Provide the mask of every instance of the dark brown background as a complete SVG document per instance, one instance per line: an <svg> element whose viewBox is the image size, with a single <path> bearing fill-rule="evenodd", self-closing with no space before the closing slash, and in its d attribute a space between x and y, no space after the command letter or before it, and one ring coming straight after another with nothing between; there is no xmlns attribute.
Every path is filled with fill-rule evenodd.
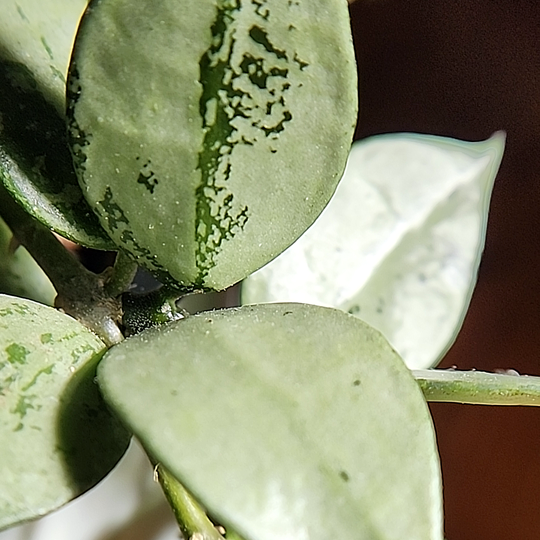
<svg viewBox="0 0 540 540"><path fill-rule="evenodd" d="M498 129L507 131L507 148L494 190L486 246L478 284L462 332L442 365L489 370L512 367L523 373L540 375L540 281L538 277L540 254L538 249L540 186L540 2L519 0L358 0L351 7L360 76L361 113L357 137L386 132L413 131L473 140L485 139ZM432 408L439 441L445 490L446 533L449 540L539 540L540 528L540 408L470 406L435 404Z"/></svg>

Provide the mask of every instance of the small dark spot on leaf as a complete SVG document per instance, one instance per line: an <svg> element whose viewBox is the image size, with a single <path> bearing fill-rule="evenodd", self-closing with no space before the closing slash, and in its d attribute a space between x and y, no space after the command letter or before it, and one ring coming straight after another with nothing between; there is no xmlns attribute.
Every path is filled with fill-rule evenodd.
<svg viewBox="0 0 540 540"><path fill-rule="evenodd" d="M300 59L296 53L292 61L296 62L302 72L307 66L308 68L309 64Z"/></svg>
<svg viewBox="0 0 540 540"><path fill-rule="evenodd" d="M287 311L283 313L283 316L289 315L293 313L292 311Z"/></svg>
<svg viewBox="0 0 540 540"><path fill-rule="evenodd" d="M43 333L45 334L41 334L40 339L41 343L43 344L50 343L52 340L52 334L50 333Z"/></svg>
<svg viewBox="0 0 540 540"><path fill-rule="evenodd" d="M349 476L347 472L345 471L340 471L339 475L343 481L348 482L349 480Z"/></svg>
<svg viewBox="0 0 540 540"><path fill-rule="evenodd" d="M84 411L88 419L95 419L99 418L100 412L99 410L94 407L90 407L86 405L84 407Z"/></svg>
<svg viewBox="0 0 540 540"><path fill-rule="evenodd" d="M155 174L151 169L151 162L149 159L145 164L140 171L137 181L140 184L144 185L153 195L155 188L159 182Z"/></svg>
<svg viewBox="0 0 540 540"><path fill-rule="evenodd" d="M353 385L354 386L360 386L361 382L359 379L355 379L357 380L354 380Z"/></svg>

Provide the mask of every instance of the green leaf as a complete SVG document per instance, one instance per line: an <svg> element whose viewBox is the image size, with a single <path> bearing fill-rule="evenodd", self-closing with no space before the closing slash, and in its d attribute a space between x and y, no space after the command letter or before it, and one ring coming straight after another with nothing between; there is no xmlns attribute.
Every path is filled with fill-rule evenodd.
<svg viewBox="0 0 540 540"><path fill-rule="evenodd" d="M54 287L48 278L25 248L17 245L10 230L0 217L0 293L23 297L48 305L53 305L56 294Z"/></svg>
<svg viewBox="0 0 540 540"><path fill-rule="evenodd" d="M414 370L413 374L422 389L427 400L441 402L455 402L471 404L510 405L523 405L540 406L540 377L534 377L526 375L521 376L513 370L508 370L504 373L490 373L478 371L438 370Z"/></svg>
<svg viewBox="0 0 540 540"><path fill-rule="evenodd" d="M80 244L99 249L112 249L114 245L100 226L96 217L84 199L75 174L65 131L64 112L66 71L73 39L79 18L86 5L86 0L3 0L0 22L0 180L26 211L61 235Z"/></svg>
<svg viewBox="0 0 540 540"><path fill-rule="evenodd" d="M425 401L410 372L380 334L361 321L338 310L299 304L274 304L202 313L160 329L148 330L112 348L98 367L98 380L106 400L140 440L150 454L183 483L222 524L231 527L248 540L295 539L442 540L440 473L433 429Z"/></svg>
<svg viewBox="0 0 540 540"><path fill-rule="evenodd" d="M51 308L26 300L0 295L0 462L0 529L41 516L63 505L91 487L104 477L116 463L127 447L129 435L108 412L94 382L96 366L105 349L103 343L75 320Z"/></svg>
<svg viewBox="0 0 540 540"><path fill-rule="evenodd" d="M222 289L236 282L277 256L310 226L328 202L342 174L350 146L357 109L356 75L347 4L344 0L285 1L281 0L164 0L158 1L94 0L84 16L78 33L68 87L71 145L84 193L114 241L160 278L188 287Z"/></svg>
<svg viewBox="0 0 540 540"><path fill-rule="evenodd" d="M357 316L381 331L411 368L429 368L441 359L453 342L461 326L470 301L483 248L490 196L504 148L504 134L498 133L485 142L471 143L437 137L407 134L377 136L354 144L346 172L333 199L321 217L301 239L279 257L247 280L242 287L242 303L282 301L299 301L337 307Z"/></svg>
<svg viewBox="0 0 540 540"><path fill-rule="evenodd" d="M58 114L63 115L65 108L65 94L66 74L73 41L78 22L89 0L2 0L2 17L0 21L0 42L1 58L25 66L34 79L43 96L56 110Z"/></svg>

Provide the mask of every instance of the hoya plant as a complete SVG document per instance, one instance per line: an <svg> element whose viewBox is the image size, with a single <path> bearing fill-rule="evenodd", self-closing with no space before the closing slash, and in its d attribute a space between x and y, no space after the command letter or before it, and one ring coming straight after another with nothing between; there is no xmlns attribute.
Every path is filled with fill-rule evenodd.
<svg viewBox="0 0 540 540"><path fill-rule="evenodd" d="M490 193L503 152L502 133L478 144L407 133L377 137L351 144L357 116L357 76L346 0L91 0L5 0L0 17L0 207L1 224L0 373L0 530L44 516L89 490L111 471L134 436L144 449L185 538L202 539L443 539L442 488L435 436L426 400L506 404L538 404L540 387L538 378L432 369L448 349L460 327L470 299L483 246ZM225 290L243 280L241 306L189 315L178 304L187 294ZM86 269L66 247L69 243L116 253L113 265L98 275ZM145 295L132 290L138 266L151 273L162 285Z"/></svg>

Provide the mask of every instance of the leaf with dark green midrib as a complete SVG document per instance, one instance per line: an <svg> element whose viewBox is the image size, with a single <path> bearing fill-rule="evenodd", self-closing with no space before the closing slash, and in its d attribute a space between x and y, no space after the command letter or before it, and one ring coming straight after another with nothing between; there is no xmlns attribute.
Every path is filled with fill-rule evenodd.
<svg viewBox="0 0 540 540"><path fill-rule="evenodd" d="M239 39L237 35L240 31L235 25L235 13L241 9L241 3L233 3L218 8L216 19L212 27L213 45L202 57L200 63L201 81L203 89L200 100L200 112L205 132L202 150L199 154L199 168L202 174L202 181L196 191L197 203L197 219L196 232L198 276L196 283L202 286L207 273L216 263L215 258L224 240L231 238L243 229L250 216L248 205L235 209L233 193L225 187L233 170L230 157L236 145L254 145L261 139L277 136L294 117L287 108L285 96L290 88L287 53L272 44L266 31L255 23L247 32L249 37L264 48L266 56L254 56L249 52L244 52L238 69L232 66L232 55L237 52ZM258 104L251 94L239 87L239 81L246 78L264 94L263 103ZM267 87L270 77L274 82L279 79L279 89ZM238 122L246 122L253 131L239 129ZM268 14L258 13L262 25L268 18ZM302 62L302 69L309 65ZM295 52L294 61L299 62ZM280 109L276 117L275 109Z"/></svg>
<svg viewBox="0 0 540 540"><path fill-rule="evenodd" d="M84 193L113 240L149 270L177 286L219 290L228 287L272 259L309 227L329 200L343 171L356 115L356 79L348 13L342 0L314 0L308 2L205 0L196 2L164 0L158 4L145 0L135 5L127 0L94 1L80 23L68 81L71 143Z"/></svg>

